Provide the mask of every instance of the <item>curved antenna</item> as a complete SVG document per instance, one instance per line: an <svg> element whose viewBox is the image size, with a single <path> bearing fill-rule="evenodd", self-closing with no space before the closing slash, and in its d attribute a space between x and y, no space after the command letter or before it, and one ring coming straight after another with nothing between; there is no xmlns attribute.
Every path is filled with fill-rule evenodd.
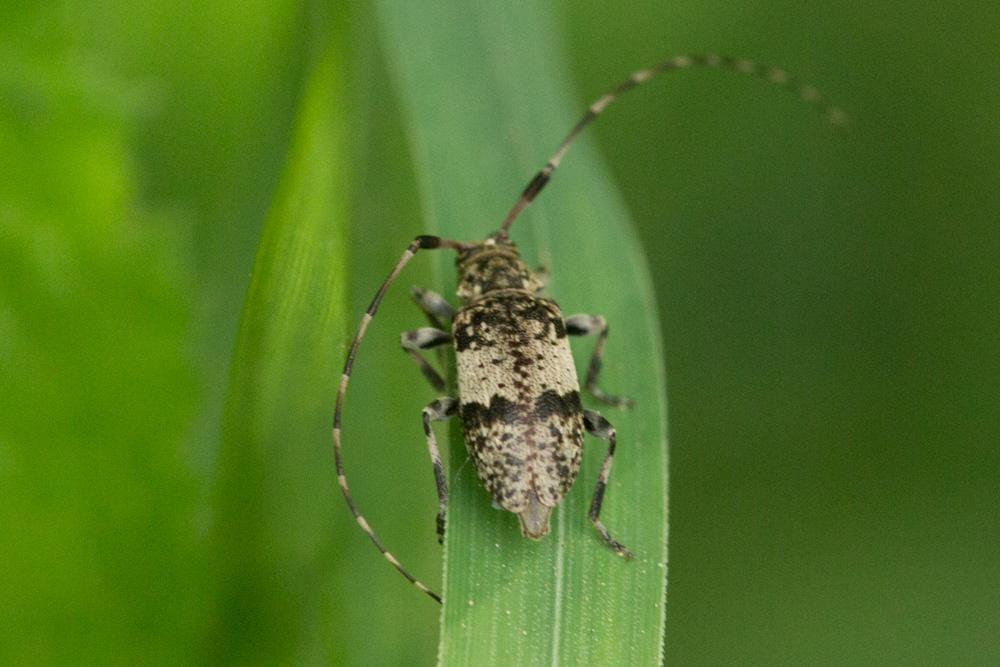
<svg viewBox="0 0 1000 667"><path fill-rule="evenodd" d="M367 330L369 324L374 317L386 292L405 266L419 250L440 248L462 250L466 245L457 242L433 236L418 236L410 243L378 290L362 318L349 350L339 384L334 413L332 431L335 461L338 483L349 508L359 526L371 540L385 559L412 584L439 603L441 602L440 596L410 574L386 548L358 509L350 492L344 471L342 458L341 437L342 408L355 357Z"/></svg>
<svg viewBox="0 0 1000 667"><path fill-rule="evenodd" d="M749 60L711 54L693 54L673 57L649 68L637 71L616 87L590 105L587 111L565 138L544 166L530 181L505 218L498 233L499 237L506 237L513 222L524 209L529 205L548 182L565 154L583 129L588 125L606 108L626 92L645 83L661 73L697 67L709 67L762 78L797 95L805 102L815 107L833 126L840 126L849 122L846 113L833 105L814 87L800 82L781 69L759 64Z"/></svg>

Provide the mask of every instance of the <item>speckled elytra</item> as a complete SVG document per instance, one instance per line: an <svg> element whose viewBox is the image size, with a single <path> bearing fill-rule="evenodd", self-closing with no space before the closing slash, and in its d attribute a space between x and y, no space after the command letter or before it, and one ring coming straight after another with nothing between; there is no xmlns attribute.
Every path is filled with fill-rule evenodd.
<svg viewBox="0 0 1000 667"><path fill-rule="evenodd" d="M664 72L702 66L755 76L792 91L824 113L833 125L845 122L844 112L828 104L816 88L798 83L784 71L745 60L707 54L674 57L632 75L590 106L540 171L532 178L497 230L481 241L463 242L432 236L419 236L410 243L376 293L349 348L338 391L333 422L333 437L338 483L355 520L385 558L412 584L440 603L440 597L408 572L381 542L354 503L344 473L341 450L342 407L356 353L385 294L410 259L420 250L445 249L456 251L458 309L434 292L413 287L412 297L434 325L402 333L401 345L436 391L445 392L445 382L420 353L450 343L454 348L457 366L457 395L437 399L422 410L422 422L438 493L437 535L443 541L449 490L431 423L459 416L472 461L495 506L518 515L523 536L537 541L548 534L552 509L564 498L579 473L584 430L608 443L588 515L602 541L617 555L630 559L633 554L610 534L599 516L615 453L617 432L598 412L582 408L577 375L567 336L598 336L583 383L586 390L600 403L626 408L630 400L602 392L597 385L609 326L601 315L579 314L564 318L556 302L544 296L545 272L529 270L508 233L513 222L545 186L579 133L622 94Z"/></svg>

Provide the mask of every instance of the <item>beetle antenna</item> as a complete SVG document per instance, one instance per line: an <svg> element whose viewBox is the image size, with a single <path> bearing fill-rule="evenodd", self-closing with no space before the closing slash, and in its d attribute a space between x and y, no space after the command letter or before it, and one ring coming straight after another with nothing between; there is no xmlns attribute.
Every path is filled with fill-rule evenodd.
<svg viewBox="0 0 1000 667"><path fill-rule="evenodd" d="M814 87L800 82L781 69L759 64L750 60L712 54L694 54L673 57L649 68L636 71L616 87L593 103L565 138L541 170L533 177L505 218L498 233L499 237L506 237L510 227L519 214L529 205L548 182L565 154L583 129L588 125L606 108L626 92L645 83L661 73L697 67L708 67L761 78L793 93L822 113L833 126L842 126L849 121L844 111L828 102L825 96Z"/></svg>
<svg viewBox="0 0 1000 667"><path fill-rule="evenodd" d="M341 438L342 407L356 354L367 330L369 324L375 315L386 292L405 266L419 250L440 248L461 250L466 245L433 236L418 236L408 246L390 273L381 285L362 318L348 353L341 377L336 400L332 431L335 463L338 483L350 510L359 526L371 540L382 555L394 568L416 587L439 603L441 602L440 596L410 574L386 548L358 509L350 492L344 472L342 457Z"/></svg>

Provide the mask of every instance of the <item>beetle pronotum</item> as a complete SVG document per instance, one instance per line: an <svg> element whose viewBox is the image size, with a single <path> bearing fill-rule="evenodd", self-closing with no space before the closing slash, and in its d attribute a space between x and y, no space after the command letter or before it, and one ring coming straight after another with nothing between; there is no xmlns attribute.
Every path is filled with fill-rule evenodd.
<svg viewBox="0 0 1000 667"><path fill-rule="evenodd" d="M458 394L433 400L422 412L423 427L435 477L439 502L437 525L439 540L443 540L449 488L431 423L458 416L462 423L466 444L477 471L497 507L516 513L524 536L537 540L548 534L550 513L567 493L579 471L584 430L608 443L588 515L602 541L617 554L629 559L632 553L611 535L599 517L616 447L615 428L597 412L581 408L579 384L566 336L597 335L597 339L583 385L601 403L624 407L629 400L604 393L597 385L609 326L600 315L579 314L564 318L555 302L542 296L545 276L526 267L508 233L512 223L542 190L581 131L621 95L661 73L701 66L717 68L761 78L789 90L819 109L835 126L847 121L843 111L829 104L815 88L798 82L781 69L763 66L747 60L709 54L673 57L647 69L639 70L594 102L523 191L496 231L480 241L464 242L432 236L418 236L407 247L367 307L348 352L338 390L333 421L333 440L338 482L352 515L380 552L405 578L439 603L441 598L407 571L383 544L354 503L344 472L341 448L342 404L359 346L388 288L417 251L446 248L457 253L459 309L454 308L438 294L415 287L411 295L434 325L402 333L401 345L435 389L445 391L445 382L420 353L450 343L456 351ZM450 320L450 332L441 326Z"/></svg>

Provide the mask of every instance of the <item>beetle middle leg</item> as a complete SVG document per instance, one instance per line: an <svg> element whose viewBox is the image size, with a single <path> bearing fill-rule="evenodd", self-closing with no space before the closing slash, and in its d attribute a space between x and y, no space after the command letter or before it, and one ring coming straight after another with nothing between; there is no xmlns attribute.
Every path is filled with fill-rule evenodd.
<svg viewBox="0 0 1000 667"><path fill-rule="evenodd" d="M629 398L607 394L597 386L597 380L602 366L605 342L607 338L609 330L606 320L601 315L577 314L565 319L567 334L577 336L585 336L597 333L598 337L592 355L585 378L584 387L599 401L609 405L627 408L633 406L633 401Z"/></svg>
<svg viewBox="0 0 1000 667"><path fill-rule="evenodd" d="M432 427L432 421L445 421L457 415L458 400L450 397L443 397L434 401L424 408L422 412L422 420L428 448L433 467L439 503L439 507L436 519L436 527L439 543L443 543L445 526L445 517L448 500L448 488L440 454Z"/></svg>
<svg viewBox="0 0 1000 667"><path fill-rule="evenodd" d="M417 364L425 378L438 391L444 391L446 386L444 380L441 376L421 354L421 350L426 350L441 346L451 341L451 335L445 331L431 327L423 327L418 329L401 333L400 339L402 348Z"/></svg>
<svg viewBox="0 0 1000 667"><path fill-rule="evenodd" d="M616 447L616 432L613 426L596 411L584 410L584 424L588 433L608 442L609 446L602 464L588 516L603 541L619 555L630 560L634 556L626 547L613 538L600 520L600 513Z"/></svg>

